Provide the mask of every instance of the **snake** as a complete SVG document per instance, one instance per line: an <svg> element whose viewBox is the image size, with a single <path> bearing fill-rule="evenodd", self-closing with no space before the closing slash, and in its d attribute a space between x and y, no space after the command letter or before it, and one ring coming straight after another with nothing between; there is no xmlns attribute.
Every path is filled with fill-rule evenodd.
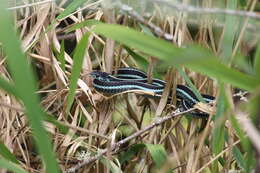
<svg viewBox="0 0 260 173"><path fill-rule="evenodd" d="M93 79L93 87L100 93L113 95L114 94L119 94L125 92L131 92L142 91L145 93L154 93L152 97L158 98L162 98L163 91L166 85L166 81L154 78L149 81L147 75L144 71L131 67L124 67L120 68L110 74L105 72L97 71L93 71L89 74ZM176 97L178 101L178 107L184 111L192 108L199 102L199 98L196 95L191 88L185 85L178 84L176 88ZM214 101L216 97L209 95L205 94L201 94L202 97L205 103L210 103ZM194 111L190 114L197 117L208 117L208 114L201 111Z"/></svg>

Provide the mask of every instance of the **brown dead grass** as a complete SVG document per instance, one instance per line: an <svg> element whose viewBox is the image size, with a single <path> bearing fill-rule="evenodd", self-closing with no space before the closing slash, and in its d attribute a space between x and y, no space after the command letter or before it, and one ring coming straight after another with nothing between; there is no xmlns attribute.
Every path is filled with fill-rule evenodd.
<svg viewBox="0 0 260 173"><path fill-rule="evenodd" d="M101 149L108 148L115 142L141 129L156 117L167 115L172 112L172 108L165 108L165 100L159 103L150 99L146 106L139 106L140 97L134 94L127 94L107 99L94 91L88 74L94 69L110 72L120 66L132 66L136 64L135 60L126 53L122 46L109 39L105 39L94 34L89 39L90 44L85 55L81 77L78 82L78 88L72 109L69 115L64 114L70 72L73 61L71 54L75 46L82 36L89 28L78 29L74 33L67 35L62 31L70 25L89 19L94 19L110 23L118 23L131 27L138 28L138 22L112 10L105 10L96 7L98 3L88 4L87 8L92 10L81 10L58 22L56 27L45 33L46 29L59 13L64 10L62 4L69 3L65 0L58 5L48 3L20 9L13 11L14 18L22 43L22 48L34 67L38 80L39 89L38 93L41 98L41 103L45 110L70 129L66 135L61 133L52 125L46 122L46 128L50 133L57 158L61 167L65 170L77 164L80 160ZM183 117L178 117L152 130L141 138L136 138L121 148L122 152L133 144L141 143L163 144L169 156L164 168L175 167L175 171L180 173L201 172L197 170L208 167L217 156L213 155L210 146L205 145L203 141L211 138L211 133L214 125L210 120L203 132L198 132L203 120L199 119L193 119L189 121ZM23 106L12 96L1 90L0 95L0 135L1 139L20 161L29 172L43 172L41 161L37 155L37 151L32 140L30 129L23 112ZM206 17L199 20L196 25L191 27L188 19L184 16L179 15L166 17L162 15L159 21L160 11L156 11L146 20L153 22L166 32L172 35L176 44L180 46L187 43L196 42L211 49L217 54L221 41L213 32L215 25L212 25L212 21ZM121 167L123 172L153 172L154 165L149 154L143 151L138 153L134 158ZM202 93L206 93L216 96L218 90L214 82L204 76L185 69L187 73ZM230 148L238 142L234 130L230 129L228 132L231 137L230 143L226 143L222 155L228 165L222 167L218 164L219 172L225 172L232 169L239 170L238 165L234 163ZM65 43L66 72L62 70L52 48L60 50L62 39ZM108 167L98 161L86 166L77 172L109 172ZM2 75L8 80L12 80L5 64L5 57L1 54L0 70ZM249 54L256 45L241 38L240 42L243 46L243 54ZM176 71L167 74L174 85L185 82ZM111 161L116 161L117 155L112 155L111 151L104 158ZM205 1L204 7L208 7L211 1ZM217 35L221 35L222 27Z"/></svg>

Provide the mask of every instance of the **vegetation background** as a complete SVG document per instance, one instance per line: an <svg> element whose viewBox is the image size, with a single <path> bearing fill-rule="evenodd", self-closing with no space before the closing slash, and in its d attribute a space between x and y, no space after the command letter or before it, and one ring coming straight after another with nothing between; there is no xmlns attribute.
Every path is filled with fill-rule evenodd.
<svg viewBox="0 0 260 173"><path fill-rule="evenodd" d="M0 132L0 172L14 172L18 173L33 172L46 172L50 173L65 172L174 172L182 173L217 172L260 172L260 136L259 131L260 105L260 3L256 0L196 0L170 1L162 0L132 1L86 0L22 0L4 0L0 5ZM89 73L93 70L111 72L120 67L137 67L147 72L149 77L157 77L168 81L163 97L160 101L141 97L132 93L123 94L112 97L105 97L94 91ZM195 93L206 93L217 97L216 112L211 114L208 119L194 117L186 113L175 113L175 97L172 104L166 106L168 90L175 92L176 84L188 84ZM240 95L236 95L238 88ZM246 93L246 97L241 93Z"/></svg>

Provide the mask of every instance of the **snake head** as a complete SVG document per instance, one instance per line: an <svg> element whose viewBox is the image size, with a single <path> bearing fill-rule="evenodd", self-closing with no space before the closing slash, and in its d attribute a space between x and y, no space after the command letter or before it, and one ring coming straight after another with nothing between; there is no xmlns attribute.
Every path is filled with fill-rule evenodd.
<svg viewBox="0 0 260 173"><path fill-rule="evenodd" d="M109 74L105 72L95 71L94 71L90 73L90 76L94 79L96 79L102 81L107 81L109 76Z"/></svg>

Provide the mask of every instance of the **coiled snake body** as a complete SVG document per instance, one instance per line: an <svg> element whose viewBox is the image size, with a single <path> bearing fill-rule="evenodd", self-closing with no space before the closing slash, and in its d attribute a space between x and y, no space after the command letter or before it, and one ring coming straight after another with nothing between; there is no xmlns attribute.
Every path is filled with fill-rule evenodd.
<svg viewBox="0 0 260 173"><path fill-rule="evenodd" d="M94 80L93 81L93 85L96 90L102 93L109 94L116 94L121 93L127 91L142 91L152 93L154 93L154 97L160 98L161 97L166 84L166 82L162 80L158 79L152 79L151 83L148 83L148 79L146 73L134 68L127 67L123 68L120 68L112 75L105 72L95 71L91 72L90 74ZM179 106L183 108L181 109L187 110L191 108L200 101L199 100L194 93L190 88L184 85L177 85L176 92L176 97L180 102ZM204 94L200 94L206 103L214 102L215 97ZM200 117L207 117L209 114L198 111L194 111L196 112L192 112L192 115Z"/></svg>

